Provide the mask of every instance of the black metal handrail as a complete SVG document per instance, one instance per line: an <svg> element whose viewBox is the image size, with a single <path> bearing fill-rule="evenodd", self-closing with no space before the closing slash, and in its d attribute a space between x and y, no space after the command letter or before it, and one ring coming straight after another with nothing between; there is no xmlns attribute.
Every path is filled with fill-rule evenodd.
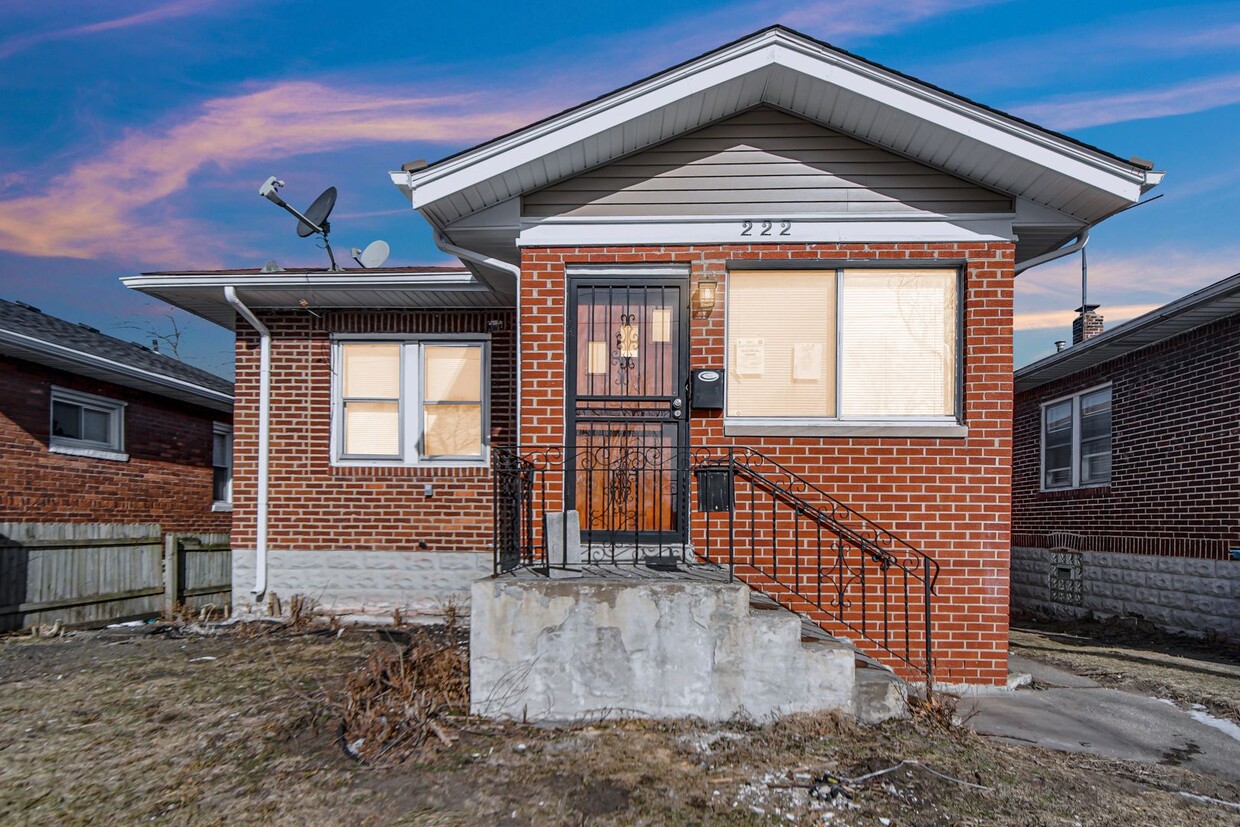
<svg viewBox="0 0 1240 827"><path fill-rule="evenodd" d="M745 446L677 449L646 445L609 445L547 446L522 449L493 449L495 573L523 567L543 571L580 565L642 565L652 558L687 565L704 562L727 566L728 573L758 587L789 608L859 636L858 647L894 657L914 671L929 677L932 670L932 607L940 565L928 555L774 459ZM643 491L677 502L676 511L658 512L659 525L643 524ZM577 546L562 504L569 495L581 508L581 544ZM697 511L710 511L689 525L690 487L696 487ZM610 529L602 541L597 536L600 525ZM709 489L726 479L724 492Z"/></svg>

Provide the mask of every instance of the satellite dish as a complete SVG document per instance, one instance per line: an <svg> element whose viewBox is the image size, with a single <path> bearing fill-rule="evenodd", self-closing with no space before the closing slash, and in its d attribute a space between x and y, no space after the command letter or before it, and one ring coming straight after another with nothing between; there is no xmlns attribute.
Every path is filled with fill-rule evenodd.
<svg viewBox="0 0 1240 827"><path fill-rule="evenodd" d="M390 248L386 241L380 240L372 241L363 251L353 247L353 256L360 266L367 269L381 267L386 261L390 254Z"/></svg>
<svg viewBox="0 0 1240 827"><path fill-rule="evenodd" d="M303 238L321 232L326 234L327 228L327 220L334 206L337 196L337 189L333 186L327 188L311 205L304 213L304 220L298 221L297 234Z"/></svg>

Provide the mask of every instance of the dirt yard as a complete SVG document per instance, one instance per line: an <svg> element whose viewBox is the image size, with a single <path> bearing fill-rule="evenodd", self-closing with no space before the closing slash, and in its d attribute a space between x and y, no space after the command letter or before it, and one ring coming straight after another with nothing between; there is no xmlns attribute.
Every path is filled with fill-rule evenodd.
<svg viewBox="0 0 1240 827"><path fill-rule="evenodd" d="M0 641L0 823L8 825L86 824L499 825L759 824L902 825L1236 825L1240 812L1181 792L1240 802L1240 786L1170 766L1142 765L991 743L965 729L944 727L939 713L867 729L827 716L710 726L691 722L611 722L552 727L490 723L458 717L441 718L442 731L403 761L360 762L347 756L339 736L347 676L377 651L395 652L410 639L456 649L464 635L424 626L398 632L305 630L244 626L206 635L161 623L143 627L78 633L48 641L16 636ZM856 784L844 782L903 762L919 762ZM1218 685L1219 702L1235 703L1235 686Z"/></svg>

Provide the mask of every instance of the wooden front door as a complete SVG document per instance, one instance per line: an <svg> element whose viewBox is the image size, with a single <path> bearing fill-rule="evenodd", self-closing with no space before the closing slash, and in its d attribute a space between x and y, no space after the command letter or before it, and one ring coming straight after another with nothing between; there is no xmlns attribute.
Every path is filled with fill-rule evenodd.
<svg viewBox="0 0 1240 827"><path fill-rule="evenodd" d="M647 278L636 279L576 277L570 280L566 403L571 465L569 499L579 512L584 542L591 543L683 543L686 535L688 480L687 422L688 328L688 278Z"/></svg>

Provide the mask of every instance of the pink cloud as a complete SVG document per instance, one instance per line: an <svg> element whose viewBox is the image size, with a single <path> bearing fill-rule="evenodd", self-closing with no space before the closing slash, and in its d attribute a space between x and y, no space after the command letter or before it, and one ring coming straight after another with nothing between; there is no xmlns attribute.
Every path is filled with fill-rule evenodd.
<svg viewBox="0 0 1240 827"><path fill-rule="evenodd" d="M1073 320L1077 314L1072 310L1054 310L1050 311L1039 311L1014 314L1014 327L1016 331L1062 328L1071 326ZM1109 327L1152 311L1163 305L1158 303L1148 303L1146 304L1112 305L1099 309Z"/></svg>
<svg viewBox="0 0 1240 827"><path fill-rule="evenodd" d="M286 82L238 96L212 99L164 129L132 132L52 178L39 192L0 200L0 249L25 255L89 258L111 255L152 264L178 266L192 256L200 265L211 251L194 222L171 213L158 203L189 186L191 176L210 164L226 168L247 161L283 158L370 142L471 142L499 134L535 119L538 113L501 111L482 114L472 111L470 98L409 97L368 90L350 90L309 82Z"/></svg>
<svg viewBox="0 0 1240 827"><path fill-rule="evenodd" d="M1016 108L1014 114L1051 128L1068 130L1141 119L1168 117L1203 111L1240 102L1240 73L1230 73L1159 88L1114 94L1060 98Z"/></svg>
<svg viewBox="0 0 1240 827"><path fill-rule="evenodd" d="M147 10L116 18L48 31L19 35L0 42L0 59L5 59L17 53L46 42L74 39L95 34L150 24L194 15L219 5L218 0L176 0Z"/></svg>

